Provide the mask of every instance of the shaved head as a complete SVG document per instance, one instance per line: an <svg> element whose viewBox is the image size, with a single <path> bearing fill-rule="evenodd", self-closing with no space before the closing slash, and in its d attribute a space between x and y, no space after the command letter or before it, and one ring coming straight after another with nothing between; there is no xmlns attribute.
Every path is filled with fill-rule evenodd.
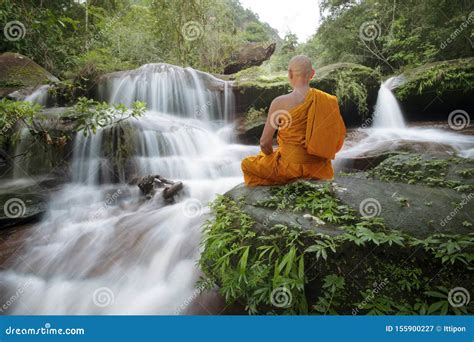
<svg viewBox="0 0 474 342"><path fill-rule="evenodd" d="M296 56L295 56L290 60L288 68L290 72L292 72L293 76L297 78L311 78L312 74L312 70L313 70L311 61L307 56L303 55L298 55Z"/></svg>

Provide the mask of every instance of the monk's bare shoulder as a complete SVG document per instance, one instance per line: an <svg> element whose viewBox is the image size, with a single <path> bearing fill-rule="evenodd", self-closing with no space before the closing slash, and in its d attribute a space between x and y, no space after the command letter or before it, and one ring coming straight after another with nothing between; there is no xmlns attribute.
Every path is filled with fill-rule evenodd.
<svg viewBox="0 0 474 342"><path fill-rule="evenodd" d="M273 100L271 104L271 108L274 110L280 110L285 109L285 110L289 108L291 103L291 99L288 93L277 97Z"/></svg>

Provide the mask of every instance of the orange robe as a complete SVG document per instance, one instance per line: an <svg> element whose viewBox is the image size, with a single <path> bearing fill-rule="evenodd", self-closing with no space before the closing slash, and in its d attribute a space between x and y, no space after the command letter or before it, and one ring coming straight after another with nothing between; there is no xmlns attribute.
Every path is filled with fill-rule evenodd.
<svg viewBox="0 0 474 342"><path fill-rule="evenodd" d="M332 179L334 175L331 161L342 146L346 131L339 109L336 97L311 87L303 103L290 110L288 126L279 128L277 139L279 147L270 155L266 155L262 152L257 155L248 157L243 160L241 165L244 176L245 184L249 186L283 184L299 178L312 179Z"/></svg>

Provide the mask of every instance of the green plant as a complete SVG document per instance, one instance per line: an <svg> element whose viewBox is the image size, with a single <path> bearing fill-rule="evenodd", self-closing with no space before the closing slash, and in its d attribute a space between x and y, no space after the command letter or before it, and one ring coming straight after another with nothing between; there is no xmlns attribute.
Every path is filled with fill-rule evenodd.
<svg viewBox="0 0 474 342"><path fill-rule="evenodd" d="M334 315L338 314L336 310L332 307L339 307L341 304L340 300L343 295L343 291L345 286L345 281L344 277L334 274L325 276L323 280L322 290L324 291L322 295L320 295L318 299L318 303L314 305L314 309L318 312L325 315L327 314Z"/></svg>
<svg viewBox="0 0 474 342"><path fill-rule="evenodd" d="M130 118L136 118L142 116L145 111L146 105L141 102L133 102L131 110L122 104L114 105L110 105L105 102L99 102L94 100L81 97L73 108L69 112L69 116L75 120L75 130L82 132L86 136L92 133L95 134L97 129L112 125L118 124Z"/></svg>

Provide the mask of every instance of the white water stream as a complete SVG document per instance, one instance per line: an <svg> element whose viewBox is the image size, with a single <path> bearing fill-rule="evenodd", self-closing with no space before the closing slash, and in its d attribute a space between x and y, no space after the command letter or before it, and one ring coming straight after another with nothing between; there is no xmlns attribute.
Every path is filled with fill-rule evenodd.
<svg viewBox="0 0 474 342"><path fill-rule="evenodd" d="M25 288L20 298L12 303L8 313L19 314L163 314L187 313L187 304L196 298L195 286L199 273L196 263L199 257L201 226L207 216L207 204L218 193L223 193L242 181L240 162L243 157L256 151L256 147L231 144L232 130L229 120L233 107L233 97L226 83L204 74L221 89L210 90L200 74L193 70L163 65L147 65L137 70L106 81L101 88L101 96L110 102L130 104L136 100L144 100L152 110L133 124L138 132L130 143L134 148L133 158L136 175L159 174L168 179L183 181L185 188L175 204L165 205L159 193L149 202L141 203L137 186L124 184L100 184L99 180L107 179L114 172L107 163L103 149L104 131L87 138L77 134L71 167L73 182L65 186L48 205L47 215L33 230L26 243L25 251L16 256L17 260L9 270L0 273L1 286L9 291L7 298L20 288Z"/></svg>

